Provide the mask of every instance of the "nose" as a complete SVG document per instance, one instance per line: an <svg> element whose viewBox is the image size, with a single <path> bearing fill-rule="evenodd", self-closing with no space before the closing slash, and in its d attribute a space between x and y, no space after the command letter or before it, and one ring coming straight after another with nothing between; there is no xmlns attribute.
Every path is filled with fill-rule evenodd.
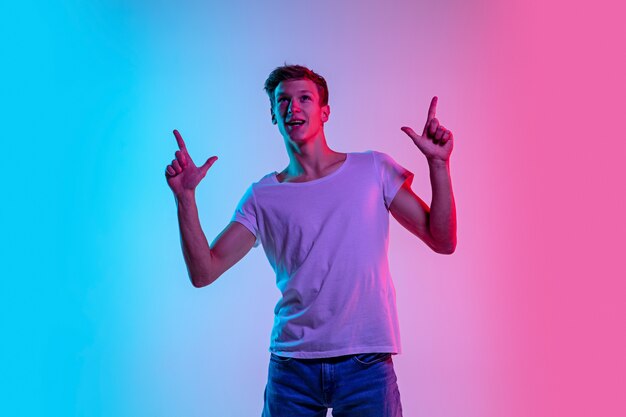
<svg viewBox="0 0 626 417"><path fill-rule="evenodd" d="M297 104L297 100L290 100L290 103L288 109L288 113L290 114L296 112L300 112L300 108L298 102Z"/></svg>

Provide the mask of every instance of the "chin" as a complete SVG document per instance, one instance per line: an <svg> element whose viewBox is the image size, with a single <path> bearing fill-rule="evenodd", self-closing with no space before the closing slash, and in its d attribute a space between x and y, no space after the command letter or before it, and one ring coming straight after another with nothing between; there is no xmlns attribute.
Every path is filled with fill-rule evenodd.
<svg viewBox="0 0 626 417"><path fill-rule="evenodd" d="M288 135L288 136L291 141L298 142L305 142L311 138L302 134L297 134L295 135Z"/></svg>

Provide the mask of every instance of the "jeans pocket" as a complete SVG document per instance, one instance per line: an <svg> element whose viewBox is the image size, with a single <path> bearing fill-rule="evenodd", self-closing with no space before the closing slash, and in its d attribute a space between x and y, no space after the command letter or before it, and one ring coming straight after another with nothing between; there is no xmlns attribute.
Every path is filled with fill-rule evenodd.
<svg viewBox="0 0 626 417"><path fill-rule="evenodd" d="M273 353L271 353L271 355L270 360L274 361L276 363L286 363L292 360L292 358L290 357L285 357L277 355Z"/></svg>
<svg viewBox="0 0 626 417"><path fill-rule="evenodd" d="M353 355L354 361L364 366L368 366L376 363L384 361L391 357L391 353L364 353L360 354Z"/></svg>

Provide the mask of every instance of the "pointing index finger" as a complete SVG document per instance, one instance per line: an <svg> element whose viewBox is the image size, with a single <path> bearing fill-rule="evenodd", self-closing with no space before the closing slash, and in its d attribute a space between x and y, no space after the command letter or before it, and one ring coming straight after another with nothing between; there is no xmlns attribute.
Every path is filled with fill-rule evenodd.
<svg viewBox="0 0 626 417"><path fill-rule="evenodd" d="M175 129L174 128L173 134L174 132L179 149L184 152L187 153L186 146L182 137L179 132Z"/></svg>
<svg viewBox="0 0 626 417"><path fill-rule="evenodd" d="M435 118L436 112L436 108L438 100L438 96L434 96L431 101L428 113L427 123L428 122L434 118Z"/></svg>

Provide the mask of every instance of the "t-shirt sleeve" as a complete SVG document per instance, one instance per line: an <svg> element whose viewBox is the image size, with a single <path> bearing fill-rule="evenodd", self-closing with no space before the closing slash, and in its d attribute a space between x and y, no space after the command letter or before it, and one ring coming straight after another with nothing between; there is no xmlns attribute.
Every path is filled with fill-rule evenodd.
<svg viewBox="0 0 626 417"><path fill-rule="evenodd" d="M240 200L230 221L235 221L243 225L255 235L256 239L253 247L257 247L260 243L257 216L256 203L252 187L251 185L246 191Z"/></svg>
<svg viewBox="0 0 626 417"><path fill-rule="evenodd" d="M390 156L384 153L376 151L372 151L376 167L382 186L385 205L388 209L395 196L403 184L408 181L409 186L411 185L414 177L414 174L399 164Z"/></svg>

